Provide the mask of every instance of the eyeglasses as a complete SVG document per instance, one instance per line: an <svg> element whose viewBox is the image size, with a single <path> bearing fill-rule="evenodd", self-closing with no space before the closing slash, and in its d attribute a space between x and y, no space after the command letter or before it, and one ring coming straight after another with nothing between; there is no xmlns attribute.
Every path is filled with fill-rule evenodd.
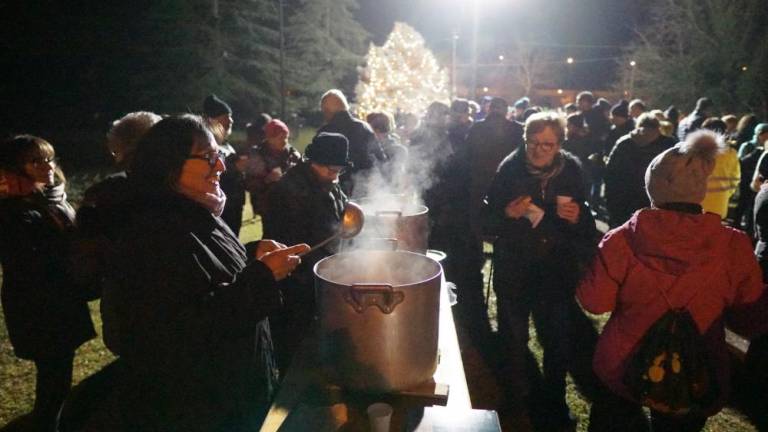
<svg viewBox="0 0 768 432"><path fill-rule="evenodd" d="M192 155L186 158L189 159L204 160L208 162L209 166L213 169L219 161L224 161L226 157L224 153L220 151L210 152L200 155Z"/></svg>
<svg viewBox="0 0 768 432"><path fill-rule="evenodd" d="M35 158L29 161L30 164L35 168L40 168L46 165L57 166L59 162L58 158L54 157L50 157L52 158Z"/></svg>
<svg viewBox="0 0 768 432"><path fill-rule="evenodd" d="M555 142L543 142L527 141L526 144L528 147L535 148L540 147L545 150L551 150L557 147L559 144Z"/></svg>
<svg viewBox="0 0 768 432"><path fill-rule="evenodd" d="M341 175L345 172L346 168L342 167L334 166L323 165L324 168L330 173L334 174Z"/></svg>

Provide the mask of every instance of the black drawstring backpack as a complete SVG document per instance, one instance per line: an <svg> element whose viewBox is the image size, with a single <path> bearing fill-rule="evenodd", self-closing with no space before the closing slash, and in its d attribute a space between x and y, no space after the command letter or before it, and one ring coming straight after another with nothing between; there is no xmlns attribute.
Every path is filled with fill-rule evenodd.
<svg viewBox="0 0 768 432"><path fill-rule="evenodd" d="M643 405L657 412L673 415L682 415L699 412L705 409L715 401L719 395L715 370L704 340L693 318L686 307L698 293L694 294L684 306L674 307L670 302L665 292L660 291L670 310L663 315L648 329L630 358L623 380L633 397ZM675 284L682 278L678 277Z"/></svg>

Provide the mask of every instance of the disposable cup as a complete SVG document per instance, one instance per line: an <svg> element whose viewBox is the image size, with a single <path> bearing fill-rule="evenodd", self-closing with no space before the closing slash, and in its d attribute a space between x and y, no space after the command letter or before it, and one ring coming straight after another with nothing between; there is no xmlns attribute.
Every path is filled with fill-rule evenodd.
<svg viewBox="0 0 768 432"><path fill-rule="evenodd" d="M569 196L565 196L559 195L556 197L557 203L558 205L571 202L573 201L573 198Z"/></svg>
<svg viewBox="0 0 768 432"><path fill-rule="evenodd" d="M394 409L388 404L379 402L371 405L367 408L367 412L369 419L371 432L389 432L391 417Z"/></svg>

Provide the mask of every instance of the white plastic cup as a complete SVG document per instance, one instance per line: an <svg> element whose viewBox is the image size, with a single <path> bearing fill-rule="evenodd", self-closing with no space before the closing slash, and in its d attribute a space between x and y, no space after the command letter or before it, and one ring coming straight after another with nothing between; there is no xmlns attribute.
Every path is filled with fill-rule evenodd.
<svg viewBox="0 0 768 432"><path fill-rule="evenodd" d="M381 402L370 405L367 409L367 413L369 418L371 432L389 432L390 428L390 423L393 410L391 405Z"/></svg>
<svg viewBox="0 0 768 432"><path fill-rule="evenodd" d="M573 201L573 198L569 196L565 196L560 195L556 196L557 204L560 205L565 203L569 203Z"/></svg>

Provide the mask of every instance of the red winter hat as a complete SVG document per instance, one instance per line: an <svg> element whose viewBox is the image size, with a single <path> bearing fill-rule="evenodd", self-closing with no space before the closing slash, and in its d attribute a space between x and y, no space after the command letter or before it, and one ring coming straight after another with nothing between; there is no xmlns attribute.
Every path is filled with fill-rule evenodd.
<svg viewBox="0 0 768 432"><path fill-rule="evenodd" d="M276 137L284 133L289 135L289 129L285 123L277 119L273 119L267 123L264 128L266 138L271 138Z"/></svg>

